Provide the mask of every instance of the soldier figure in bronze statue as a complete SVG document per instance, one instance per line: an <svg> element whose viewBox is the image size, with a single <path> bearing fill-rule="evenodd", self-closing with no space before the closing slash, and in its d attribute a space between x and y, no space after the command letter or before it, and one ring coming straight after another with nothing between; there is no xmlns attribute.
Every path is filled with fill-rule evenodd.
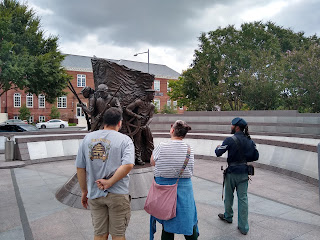
<svg viewBox="0 0 320 240"><path fill-rule="evenodd" d="M88 99L88 106L82 103L81 106L84 112L85 112L91 116L92 119L95 115L94 113L95 109L95 90L88 86L85 86L81 91L82 96ZM90 130L89 128L88 130Z"/></svg>
<svg viewBox="0 0 320 240"><path fill-rule="evenodd" d="M126 108L125 113L135 118L134 124L140 129L133 135L133 137L135 148L135 152L136 164L140 165L144 165L145 161L142 156L142 147L144 147L147 152L151 152L154 148L152 134L149 125L151 123L153 116L155 107L152 101L154 98L154 89L146 89L146 96L142 99L138 99L130 104Z"/></svg>
<svg viewBox="0 0 320 240"><path fill-rule="evenodd" d="M113 107L119 108L122 112L122 109L119 101L117 97L113 96L110 95L108 91L108 86L104 84L100 84L97 89L95 95L95 101L94 112L97 113L97 114L93 120L92 118L91 126L92 124L91 131L94 131L103 128L102 123L102 118L104 113L108 108Z"/></svg>

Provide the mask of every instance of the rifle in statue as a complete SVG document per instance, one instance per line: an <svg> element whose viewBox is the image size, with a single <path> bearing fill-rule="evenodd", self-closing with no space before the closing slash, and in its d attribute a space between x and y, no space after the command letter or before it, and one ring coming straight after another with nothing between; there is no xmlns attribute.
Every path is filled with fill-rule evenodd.
<svg viewBox="0 0 320 240"><path fill-rule="evenodd" d="M119 87L110 99L106 104L105 107L101 113L99 113L95 119L96 120L92 123L91 130L94 131L98 130L99 123L104 114L106 110L110 108L110 104L113 99L116 95L120 89L121 88L121 84Z"/></svg>
<svg viewBox="0 0 320 240"><path fill-rule="evenodd" d="M77 99L79 103L79 104L83 105L83 103L78 96L70 81L68 83L68 87L73 94L74 94ZM91 124L90 123L88 114L84 111L82 112L84 112L87 124L88 131L90 131L91 127Z"/></svg>

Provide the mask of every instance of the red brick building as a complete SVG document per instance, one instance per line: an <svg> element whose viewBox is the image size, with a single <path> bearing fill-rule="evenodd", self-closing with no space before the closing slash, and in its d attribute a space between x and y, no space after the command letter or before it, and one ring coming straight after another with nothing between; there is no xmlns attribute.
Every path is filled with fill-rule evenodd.
<svg viewBox="0 0 320 240"><path fill-rule="evenodd" d="M46 121L50 119L50 115L52 104L47 103L42 95L37 96L33 94L29 94L19 90L10 90L1 96L0 109L1 113L8 113L8 118L10 119L19 117L19 111L22 106L25 105L29 108L31 113L30 122ZM73 77L71 82L78 95L83 102L88 102L80 93L83 87L86 86L94 87L93 73L91 63L91 57L72 55L67 55L62 64L69 74ZM183 113L184 110L177 107L176 102L170 100L167 94L169 80L177 80L180 74L172 69L164 65L149 63L149 73L155 75L154 88L156 91L154 101L159 111L166 105L170 105L179 113ZM61 115L61 119L69 121L72 119L84 120L81 107L78 105L78 101L75 96L71 93L69 89L66 89L67 94L58 98L54 104L58 109ZM147 72L148 64L146 63L124 60L113 60L109 59L109 60L136 70Z"/></svg>

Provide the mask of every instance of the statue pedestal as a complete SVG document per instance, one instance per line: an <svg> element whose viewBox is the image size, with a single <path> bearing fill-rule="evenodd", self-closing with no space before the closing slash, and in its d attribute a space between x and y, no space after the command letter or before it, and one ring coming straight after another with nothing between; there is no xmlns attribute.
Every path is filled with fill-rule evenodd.
<svg viewBox="0 0 320 240"><path fill-rule="evenodd" d="M136 166L131 170L130 175L130 180L129 189L131 197L131 210L141 210L144 208L144 204L150 187L152 183L154 175L153 174L153 167L148 163L143 166ZM81 190L78 181L76 173L56 192L56 197L60 202L69 206L77 208L84 209L81 204Z"/></svg>

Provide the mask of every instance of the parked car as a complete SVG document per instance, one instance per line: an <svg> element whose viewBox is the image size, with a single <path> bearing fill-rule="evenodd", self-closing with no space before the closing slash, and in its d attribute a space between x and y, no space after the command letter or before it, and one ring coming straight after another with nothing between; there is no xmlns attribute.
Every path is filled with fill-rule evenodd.
<svg viewBox="0 0 320 240"><path fill-rule="evenodd" d="M39 131L39 129L32 125L23 123L11 123L9 124L4 124L0 125L0 132L24 132L29 131L27 132Z"/></svg>
<svg viewBox="0 0 320 240"><path fill-rule="evenodd" d="M7 120L3 123L8 124L16 124L14 123L21 124L27 124L29 123L25 120L15 119L9 119Z"/></svg>
<svg viewBox="0 0 320 240"><path fill-rule="evenodd" d="M41 122L36 124L36 127L39 128L63 128L68 127L68 122L58 119L52 119L46 122Z"/></svg>

